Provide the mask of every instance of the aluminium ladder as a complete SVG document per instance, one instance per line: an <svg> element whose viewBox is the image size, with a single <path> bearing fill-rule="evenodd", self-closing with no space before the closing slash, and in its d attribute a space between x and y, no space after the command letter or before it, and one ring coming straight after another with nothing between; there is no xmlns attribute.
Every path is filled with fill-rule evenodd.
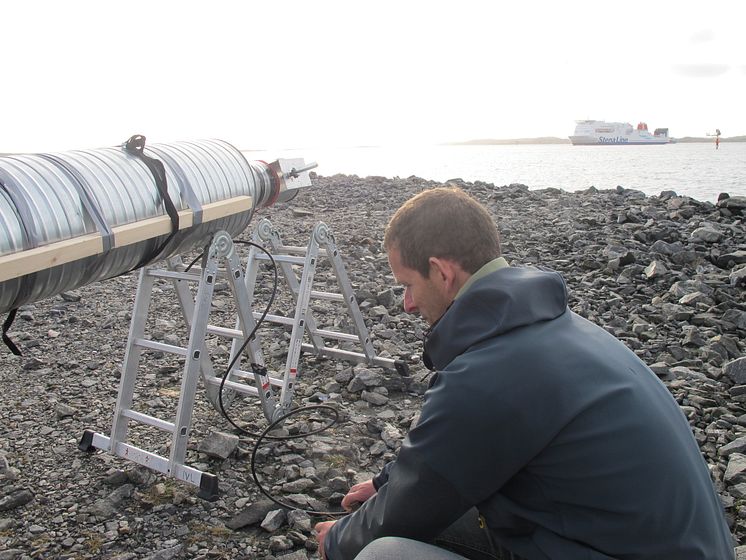
<svg viewBox="0 0 746 560"><path fill-rule="evenodd" d="M268 220L263 220L253 234L254 242L267 244L296 302L295 316L291 318L266 314L266 322L292 327L285 369L282 379L267 374L258 333L251 337L244 350L252 370L233 367L223 378L216 375L206 346L206 334L232 338L231 363L246 339L255 329L260 313L251 311L260 261L270 258L252 245L245 272L242 268L232 240L226 232L217 232L203 255L201 269L187 270L178 256L167 260L167 268L148 266L141 269L111 433L109 437L86 429L78 447L85 451L100 449L199 487L198 497L210 500L218 499L218 481L216 476L185 465L186 454L198 381L203 379L208 399L216 409L220 409L220 389L224 385L223 403L229 403L236 392L258 397L265 416L271 423L290 411L301 350L310 351L318 355L393 368L403 375L408 375L407 365L401 361L377 357L332 236L325 224L317 224L307 248L284 246ZM185 358L178 404L174 421L169 421L134 410L133 404L139 361L144 348L178 355ZM155 281L160 278L169 280L173 283L185 321L190 330L188 346L181 347L149 339L144 334ZM350 334L319 329L309 307L310 297L345 302L357 332ZM230 285L237 312L236 328L232 329L209 324L209 318L216 280L223 272ZM133 421L151 426L171 434L170 455L166 458L128 443L129 424ZM341 294L313 291L312 286L318 258L325 256L330 260ZM360 343L364 351L356 352L326 346L325 339ZM196 298L192 296L188 282L198 282ZM292 267L303 264L300 282ZM311 344L302 342L307 329ZM278 399L274 387L281 388ZM241 355L235 362L240 367Z"/></svg>

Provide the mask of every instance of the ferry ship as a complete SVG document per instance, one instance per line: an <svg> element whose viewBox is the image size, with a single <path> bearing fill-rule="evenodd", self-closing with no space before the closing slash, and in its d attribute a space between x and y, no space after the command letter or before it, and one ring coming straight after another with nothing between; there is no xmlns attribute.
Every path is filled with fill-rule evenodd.
<svg viewBox="0 0 746 560"><path fill-rule="evenodd" d="M628 145L661 144L671 143L672 139L668 136L668 128L658 128L651 134L646 123L640 122L635 129L630 123L608 122L593 120L577 120L574 134L568 137L573 145Z"/></svg>

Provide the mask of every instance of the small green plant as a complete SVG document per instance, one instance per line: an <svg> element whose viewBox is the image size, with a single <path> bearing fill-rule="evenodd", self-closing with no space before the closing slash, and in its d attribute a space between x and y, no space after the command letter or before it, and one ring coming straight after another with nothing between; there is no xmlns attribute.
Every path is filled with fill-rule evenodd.
<svg viewBox="0 0 746 560"><path fill-rule="evenodd" d="M340 454L329 454L325 459L329 466L337 469L341 469L345 468L347 463L347 459L344 455Z"/></svg>

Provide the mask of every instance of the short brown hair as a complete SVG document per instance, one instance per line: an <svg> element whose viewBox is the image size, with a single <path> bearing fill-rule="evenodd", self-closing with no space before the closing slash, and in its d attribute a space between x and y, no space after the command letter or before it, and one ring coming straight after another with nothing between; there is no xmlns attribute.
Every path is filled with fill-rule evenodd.
<svg viewBox="0 0 746 560"><path fill-rule="evenodd" d="M425 277L429 276L429 257L450 259L457 263L467 272L474 273L485 264L501 255L499 236L496 225L484 206L458 188L443 187L424 191L405 202L392 217L386 229L383 247L388 251L393 247L400 252L402 262L406 267L416 270Z"/></svg>

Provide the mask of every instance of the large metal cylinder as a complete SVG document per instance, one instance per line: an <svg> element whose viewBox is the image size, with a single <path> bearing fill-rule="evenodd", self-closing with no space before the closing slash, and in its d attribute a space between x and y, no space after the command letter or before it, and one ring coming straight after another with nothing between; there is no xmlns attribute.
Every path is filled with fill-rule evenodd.
<svg viewBox="0 0 746 560"><path fill-rule="evenodd" d="M166 144L155 144L145 147L143 154L163 162L169 196L177 210L191 209L192 225L180 230L161 248L168 235L162 235L122 247L112 246L111 228L166 214L165 205L159 193L153 173L141 159L118 147L49 154L29 154L0 157L0 257L95 233L101 233L105 250L101 253L0 282L0 313L93 282L128 272L156 254L161 258L187 251L206 242L213 233L223 229L235 237L248 226L254 208L270 204L276 200L282 187L282 178L272 166L263 162L248 162L240 151L228 143L216 139ZM252 196L253 204L251 209L206 222L202 221L202 206L240 196Z"/></svg>

